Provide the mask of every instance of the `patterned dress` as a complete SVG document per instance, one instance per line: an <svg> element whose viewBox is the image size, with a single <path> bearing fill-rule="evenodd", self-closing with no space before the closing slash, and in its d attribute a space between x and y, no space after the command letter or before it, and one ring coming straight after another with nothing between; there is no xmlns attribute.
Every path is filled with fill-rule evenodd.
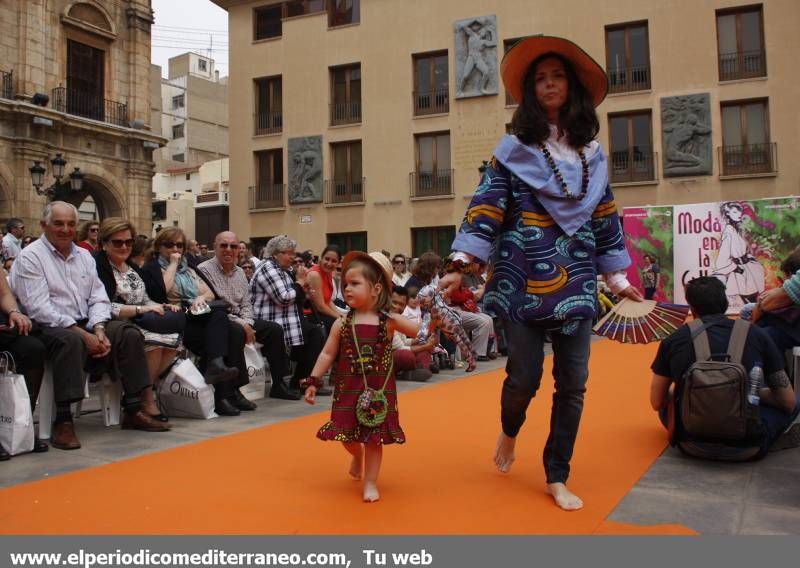
<svg viewBox="0 0 800 568"><path fill-rule="evenodd" d="M358 398L365 388L359 356L363 364L368 386L377 390L382 387L392 361L391 341L387 338L387 319L385 314L381 313L379 325L358 324L355 326L360 352L358 356L350 325L355 312L351 311L346 317L341 332L338 355L334 368L335 383L331 415L331 419L318 430L317 437L323 440L346 442L377 443L381 444L404 443L405 437L399 422L396 382L393 369L384 392L388 403L388 413L383 423L378 427L370 428L360 425L356 417L355 405Z"/></svg>

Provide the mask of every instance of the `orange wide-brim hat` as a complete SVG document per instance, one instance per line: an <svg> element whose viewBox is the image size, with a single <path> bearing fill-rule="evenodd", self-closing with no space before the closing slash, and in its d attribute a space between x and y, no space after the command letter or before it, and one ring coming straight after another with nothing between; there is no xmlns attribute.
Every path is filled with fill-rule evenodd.
<svg viewBox="0 0 800 568"><path fill-rule="evenodd" d="M350 251L344 257L342 261L342 274L344 275L350 263L356 260L364 262L373 265L383 277L382 280L385 287L391 293L393 289L393 285L392 276L393 272L390 260L382 253L378 251L367 253L360 251Z"/></svg>
<svg viewBox="0 0 800 568"><path fill-rule="evenodd" d="M561 55L571 63L581 83L589 93L596 108L606 97L608 90L608 80L605 71L593 58L577 45L571 41L560 37L539 35L518 41L505 55L500 67L503 82L508 93L519 103L523 101L524 81L531 64L541 56L550 53Z"/></svg>

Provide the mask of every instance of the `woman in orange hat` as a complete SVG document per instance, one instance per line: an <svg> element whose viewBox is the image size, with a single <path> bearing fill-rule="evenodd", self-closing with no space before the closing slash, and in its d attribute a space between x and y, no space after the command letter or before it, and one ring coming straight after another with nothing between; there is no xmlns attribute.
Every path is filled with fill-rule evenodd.
<svg viewBox="0 0 800 568"><path fill-rule="evenodd" d="M337 319L333 325L324 348L317 360L310 377L300 384L306 387L305 401L314 404L322 376L335 364L335 382L331 418L317 433L317 438L342 442L352 459L349 472L352 477L363 480L363 501L372 503L380 498L376 483L382 459L383 444L405 443L405 436L399 422L395 376L393 367L392 340L395 330L407 336L415 336L419 330L419 324L397 314L387 313L391 305L392 279L392 267L387 257L380 252L365 253L353 251L344 256L342 272L345 300L351 309L345 318Z"/></svg>
<svg viewBox="0 0 800 568"><path fill-rule="evenodd" d="M596 275L602 273L614 293L637 301L643 298L627 281L624 270L630 263L608 178L607 159L595 138L600 128L595 110L607 93L607 78L602 68L576 44L563 38L539 36L520 41L505 56L500 68L506 89L520 103L512 120L512 134L502 138L484 172L452 248L461 263L492 260L493 270L484 295L485 304L503 319L508 340L508 365L501 397L501 430L493 459L500 472L508 472L514 460L515 442L530 402L540 385L543 369L545 334L551 333L554 361L555 392L551 412L551 428L543 456L547 488L558 506L569 511L581 508L584 502L566 487L586 389L592 322L597 317Z"/></svg>

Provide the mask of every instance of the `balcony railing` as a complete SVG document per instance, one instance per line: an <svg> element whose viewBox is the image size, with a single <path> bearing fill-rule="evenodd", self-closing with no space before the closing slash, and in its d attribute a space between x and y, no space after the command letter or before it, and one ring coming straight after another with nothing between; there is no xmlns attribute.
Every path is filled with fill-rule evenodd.
<svg viewBox="0 0 800 568"><path fill-rule="evenodd" d="M356 180L325 180L325 204L360 204L365 202L364 194L366 181L364 177Z"/></svg>
<svg viewBox="0 0 800 568"><path fill-rule="evenodd" d="M55 110L73 115L122 126L128 127L128 108L126 104L104 99L93 94L63 87L59 87L52 90L52 106Z"/></svg>
<svg viewBox="0 0 800 568"><path fill-rule="evenodd" d="M752 175L772 173L777 173L777 143L764 143L740 146L724 146L718 148L722 176Z"/></svg>
<svg viewBox="0 0 800 568"><path fill-rule="evenodd" d="M285 207L286 184L260 184L259 186L249 186L249 209L252 210L276 208L280 208Z"/></svg>
<svg viewBox="0 0 800 568"><path fill-rule="evenodd" d="M453 181L454 169L446 169L427 172L412 172L409 174L411 198L426 197L449 196L453 195Z"/></svg>
<svg viewBox="0 0 800 568"><path fill-rule="evenodd" d="M611 183L625 183L657 181L655 165L657 162L657 153L644 149L638 148L631 151L612 152L611 157Z"/></svg>
<svg viewBox="0 0 800 568"><path fill-rule="evenodd" d="M650 69L649 65L640 65L642 66L622 67L608 70L609 93L620 93L631 92L651 89L651 84Z"/></svg>
<svg viewBox="0 0 800 568"><path fill-rule="evenodd" d="M355 102L335 103L330 104L330 124L336 126L334 125L352 124L361 122L361 101L353 101Z"/></svg>
<svg viewBox="0 0 800 568"><path fill-rule="evenodd" d="M748 51L719 54L719 81L725 81L766 76L766 66L765 53L762 49L755 51Z"/></svg>
<svg viewBox="0 0 800 568"><path fill-rule="evenodd" d="M434 114L449 113L449 89L446 87L437 90L424 92L413 91L414 113L415 116Z"/></svg>
<svg viewBox="0 0 800 568"><path fill-rule="evenodd" d="M8 72L0 71L0 98L11 99L12 97L12 83L13 71Z"/></svg>
<svg viewBox="0 0 800 568"><path fill-rule="evenodd" d="M265 135L281 133L282 131L282 111L275 111L273 112L259 112L254 115L254 135Z"/></svg>

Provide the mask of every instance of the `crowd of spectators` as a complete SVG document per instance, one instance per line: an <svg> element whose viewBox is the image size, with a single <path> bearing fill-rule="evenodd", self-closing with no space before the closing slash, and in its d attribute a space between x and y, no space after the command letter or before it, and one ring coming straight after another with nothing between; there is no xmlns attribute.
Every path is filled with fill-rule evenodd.
<svg viewBox="0 0 800 568"><path fill-rule="evenodd" d="M8 219L1 247L6 274L0 280L0 350L12 351L19 371L25 376L32 407L36 405L46 364L52 367L56 407L51 444L58 449L80 448L70 405L83 398L87 377L96 380L105 374L122 385L122 428L151 432L169 431L171 424L155 397L157 384L184 347L192 353L208 384L214 385L216 414L234 417L257 407L241 391L249 381L243 346L258 343L272 375L269 397L286 400L300 400L300 380L309 375L335 320L347 312L340 281L343 252L335 245L326 246L317 257L309 250L298 252L298 242L285 235L272 238L260 252L228 230L217 235L211 247L188 238L178 226L161 229L154 239L140 234L129 220L115 217L79 224L77 209L65 202L52 202L43 212L39 239L26 234L23 219ZM502 327L482 306L487 266L476 264L459 270L431 251L416 258L385 252L393 267L392 311L423 324L418 337L393 336L393 358L398 380L426 381L444 365L456 366L457 345L437 328L420 304L420 289L435 289L469 337L469 346L476 361L492 359L505 350ZM765 330L768 337L783 350L799 343L796 330L800 311L800 246L782 264L786 279L783 286L764 294L757 305L749 306L743 315ZM599 291L610 306L613 297L599 282ZM47 451L48 445L37 438L34 451ZM316 394L331 395L327 386Z"/></svg>

